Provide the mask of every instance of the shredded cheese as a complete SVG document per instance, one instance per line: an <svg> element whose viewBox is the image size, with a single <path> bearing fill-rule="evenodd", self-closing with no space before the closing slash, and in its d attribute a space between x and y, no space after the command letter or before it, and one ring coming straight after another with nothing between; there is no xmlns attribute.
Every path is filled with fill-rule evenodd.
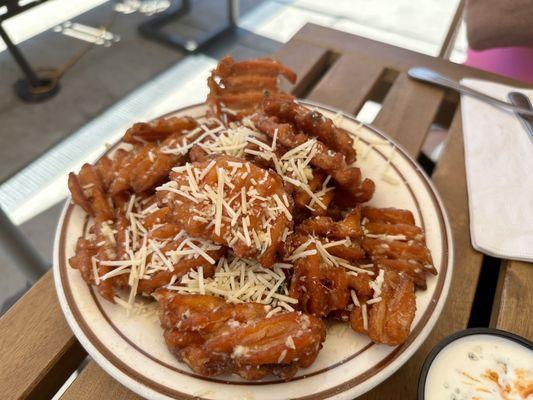
<svg viewBox="0 0 533 400"><path fill-rule="evenodd" d="M355 306L360 307L360 303L357 297L355 290L351 290L350 293L352 300Z"/></svg>
<svg viewBox="0 0 533 400"><path fill-rule="evenodd" d="M284 294L279 293L280 287L286 287L287 283L283 269L289 268L289 264L274 264L272 269L265 269L256 261L240 258L231 254L227 257L222 257L218 262L213 277L208 278L200 277L200 271L191 271L181 279L179 283L167 286L169 289L184 293L195 292L215 295L225 298L227 302L238 303L252 300L256 302L274 307L270 313L270 317L284 308L294 310L289 304L297 304L298 300Z"/></svg>
<svg viewBox="0 0 533 400"><path fill-rule="evenodd" d="M100 284L100 278L98 272L97 261L95 256L92 256L91 258L91 262L93 275L95 282L96 286Z"/></svg>
<svg viewBox="0 0 533 400"><path fill-rule="evenodd" d="M373 298L367 301L366 304L372 304L380 302L383 299L379 296L374 298Z"/></svg>

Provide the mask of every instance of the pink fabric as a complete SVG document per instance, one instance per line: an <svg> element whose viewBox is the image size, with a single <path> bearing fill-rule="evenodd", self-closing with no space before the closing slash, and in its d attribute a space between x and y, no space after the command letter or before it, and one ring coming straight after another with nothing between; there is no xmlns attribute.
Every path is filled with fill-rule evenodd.
<svg viewBox="0 0 533 400"><path fill-rule="evenodd" d="M465 64L473 67L507 76L533 84L533 48L525 47L510 47L508 48L498 48L481 51L475 51L468 48L467 55L467 59Z"/></svg>

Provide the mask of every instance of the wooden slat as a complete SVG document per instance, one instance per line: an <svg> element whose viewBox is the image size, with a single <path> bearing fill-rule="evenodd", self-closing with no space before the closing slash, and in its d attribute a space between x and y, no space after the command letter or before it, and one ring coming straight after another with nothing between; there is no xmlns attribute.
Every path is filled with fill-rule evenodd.
<svg viewBox="0 0 533 400"><path fill-rule="evenodd" d="M61 400L82 400L86 399L127 400L140 400L142 398L125 387L115 380L98 366L94 361L90 361L80 374L68 388L61 397Z"/></svg>
<svg viewBox="0 0 533 400"><path fill-rule="evenodd" d="M482 263L482 254L475 251L471 246L469 231L468 209L462 132L460 112L457 112L451 127L448 142L433 175L433 180L440 194L448 213L452 228L455 251L455 258L453 276L449 295L442 313L434 329L422 346L415 354L401 369L385 382L362 397L366 400L373 399L386 400L403 399L415 399L418 378L423 361L431 349L439 340L455 331L466 328L469 319L471 308Z"/></svg>
<svg viewBox="0 0 533 400"><path fill-rule="evenodd" d="M1 397L5 399L31 398L36 399L50 399L77 367L86 355L84 351L73 335L63 316L55 293L51 271L48 271L0 320L0 389Z"/></svg>
<svg viewBox="0 0 533 400"><path fill-rule="evenodd" d="M491 321L491 326L518 334L527 338L533 341L533 324L531 320L531 310L533 310L533 264L523 262L507 260L503 262L502 268L499 275L498 288L495 299Z"/></svg>
<svg viewBox="0 0 533 400"><path fill-rule="evenodd" d="M330 52L325 48L311 44L290 40L272 57L280 61L297 73L298 77L296 84L293 86L284 80L282 81L281 86L282 90L290 91L297 96L302 96L319 78L328 67L330 60Z"/></svg>
<svg viewBox="0 0 533 400"><path fill-rule="evenodd" d="M437 114L439 108L444 97L444 91L440 89L413 81L403 72L395 82L383 101L381 110L373 123L373 125L399 142L412 156L417 157L423 144L428 131Z"/></svg>
<svg viewBox="0 0 533 400"><path fill-rule="evenodd" d="M372 57L378 59L390 68L400 71L405 71L409 68L416 65L429 67L457 79L468 77L474 77L482 79L488 79L512 85L533 87L517 80L500 75L480 70L460 64L445 62L441 59L359 36L317 25L308 23L294 35L291 41L297 41L319 46L339 54L347 54L351 53L360 56Z"/></svg>
<svg viewBox="0 0 533 400"><path fill-rule="evenodd" d="M383 67L381 67L378 60L364 57L357 57L353 55L342 55L334 64L321 79L307 97L310 100L320 102L324 104L338 108L348 113L355 114L360 110L373 88L377 83L383 71Z"/></svg>

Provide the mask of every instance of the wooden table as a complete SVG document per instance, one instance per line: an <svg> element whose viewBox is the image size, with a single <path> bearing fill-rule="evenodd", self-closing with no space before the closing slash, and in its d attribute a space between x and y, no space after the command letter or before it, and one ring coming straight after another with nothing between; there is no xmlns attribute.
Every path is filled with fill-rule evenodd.
<svg viewBox="0 0 533 400"><path fill-rule="evenodd" d="M432 178L440 193L450 216L456 254L454 274L448 301L438 322L428 339L410 361L384 383L361 398L367 399L414 399L420 367L428 352L444 336L465 328L484 312L490 311L490 326L510 331L532 339L533 324L529 318L533 305L533 266L527 263L489 258L473 249L470 240L461 119L458 95L408 80L406 70L413 66L426 66L456 78L475 77L513 84L520 84L508 79L435 58L315 25L305 25L275 56L298 72L298 80L292 91L298 96L327 104L356 115L367 100L380 102L382 107L373 124L399 142L415 157L419 157L423 143L431 125L436 122L449 128L445 149L433 171ZM64 320L55 294L52 275L49 271L24 297L0 319L0 392L3 399L28 398L33 399L50 398L87 356ZM61 398L66 399L135 399L139 398L109 376L93 362L89 361ZM480 276L483 283L490 268L500 270L496 290L480 290L475 298Z"/></svg>

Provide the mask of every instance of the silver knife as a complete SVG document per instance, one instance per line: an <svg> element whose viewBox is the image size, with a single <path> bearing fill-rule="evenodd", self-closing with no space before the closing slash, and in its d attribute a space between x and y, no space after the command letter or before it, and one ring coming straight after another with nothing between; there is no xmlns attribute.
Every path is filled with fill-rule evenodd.
<svg viewBox="0 0 533 400"><path fill-rule="evenodd" d="M519 112L524 115L533 116L533 110L522 107L518 107L515 105L500 100L463 85L456 81L433 70L423 67L415 67L408 70L408 76L413 79L426 82L431 83L458 91L458 92L472 96L498 107L507 109L515 112Z"/></svg>
<svg viewBox="0 0 533 400"><path fill-rule="evenodd" d="M528 97L522 93L518 92L510 92L507 97L510 102L514 105L519 107L523 109L527 109L533 111L533 107ZM531 140L533 143L533 116L523 114L523 113L516 111L515 113L522 124Z"/></svg>

